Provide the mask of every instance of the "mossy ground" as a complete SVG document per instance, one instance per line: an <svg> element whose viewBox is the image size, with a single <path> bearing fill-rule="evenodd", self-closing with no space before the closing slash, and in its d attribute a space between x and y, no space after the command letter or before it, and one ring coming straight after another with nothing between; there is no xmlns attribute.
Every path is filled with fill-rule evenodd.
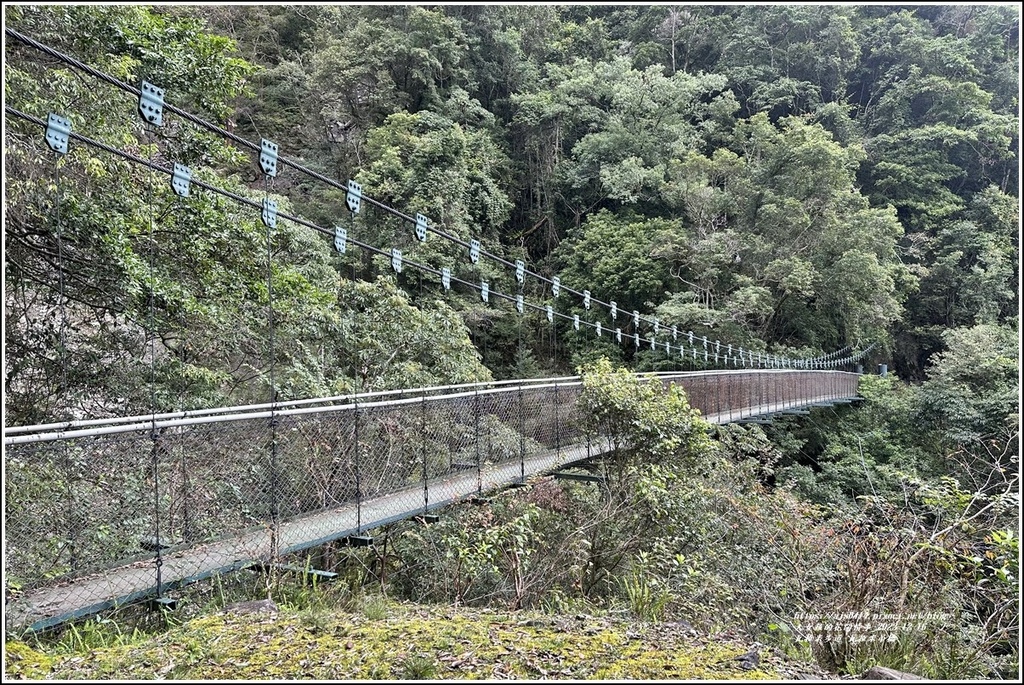
<svg viewBox="0 0 1024 685"><path fill-rule="evenodd" d="M8 642L5 646L5 679L318 679L779 679L787 676L766 648L758 669L742 670L736 657L749 650L749 645L729 640L686 635L673 624L637 624L628 620L594 616L558 617L541 614L386 603L383 619L368 610L351 613L327 607L297 610L284 608L277 614L241 615L223 612L194 619L157 635L140 636L130 644L53 654L22 642Z"/></svg>

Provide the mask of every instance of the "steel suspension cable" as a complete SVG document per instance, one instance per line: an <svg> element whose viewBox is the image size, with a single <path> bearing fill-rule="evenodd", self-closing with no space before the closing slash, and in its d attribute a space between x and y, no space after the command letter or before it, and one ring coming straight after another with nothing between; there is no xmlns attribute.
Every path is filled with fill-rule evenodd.
<svg viewBox="0 0 1024 685"><path fill-rule="evenodd" d="M89 73L128 92L138 95L141 91L120 80L110 76L83 63L10 29L4 29L8 34L65 62ZM164 103L165 108L176 113L192 122L218 133L253 150L259 150L256 145L242 138L170 104ZM481 250L482 254L506 266L515 266L524 273L553 285L554 281L522 267L516 265L485 250ZM288 159L281 157L281 162L343 190L346 189L340 184ZM408 221L414 221L412 217L366 196L368 202ZM612 309L611 305L599 299L590 297L588 292L581 293L568 286L564 286L568 292L584 296L585 301L593 301ZM820 365L821 360L832 357L837 353L832 353L823 357L795 361L803 367ZM428 225L427 229L461 245L469 245L464 241ZM296 217L285 217L297 223L308 226L326 234L331 232ZM360 246L363 250L369 249L376 253L386 256L386 252L350 238L349 241ZM637 313L635 317L636 321L653 322L656 332L658 327L656 319L650 319ZM757 357L758 363L769 358L779 361L779 357L758 353ZM438 270L416 264L409 260L412 266L437 274ZM200 182L196 183L201 186L231 196L235 194L212 188ZM651 348L655 350L655 340L653 335L651 339L644 338L644 342L652 342ZM585 322L591 327L600 331L599 323ZM250 204L254 203L234 195L235 200ZM639 348L639 328L633 334ZM498 297L508 300L513 298L503 294L495 293ZM750 362L754 363L754 353L750 350ZM540 310L540 307L531 303L531 309ZM741 356L745 367L747 360ZM570 317L558 313L564 318ZM666 346L667 353L670 346ZM465 283L459 279L454 280ZM477 286L466 283L472 287ZM702 340L707 341L705 336Z"/></svg>
<svg viewBox="0 0 1024 685"><path fill-rule="evenodd" d="M5 28L6 34L28 45L110 84L136 96L142 92L133 86L12 29ZM164 108L203 128L227 138L253 151L259 152L262 147L189 112L165 102ZM349 191L346 186L287 157L279 156L278 161L285 165L342 191ZM416 223L416 218L367 196L361 196L366 202L408 222ZM427 230L463 247L471 247L471 243L428 223ZM579 291L569 286L560 284L560 288L579 297L584 297L611 310L612 304L589 295L589 291ZM479 246L480 254L506 267L517 268L516 264ZM555 281L524 267L523 273L553 287ZM802 360L805 364L816 365L829 358L825 356ZM656 319L639 315L638 320L656 326ZM758 359L763 358L759 352Z"/></svg>

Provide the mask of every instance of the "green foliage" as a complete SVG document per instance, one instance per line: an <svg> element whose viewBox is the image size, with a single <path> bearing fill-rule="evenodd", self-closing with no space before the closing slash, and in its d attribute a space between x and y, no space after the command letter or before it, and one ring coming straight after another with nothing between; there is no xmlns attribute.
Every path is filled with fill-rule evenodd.
<svg viewBox="0 0 1024 685"><path fill-rule="evenodd" d="M20 7L11 17L48 40L75 24L74 47L132 78L140 69L219 118L242 89L258 82L260 101L242 102L229 119L241 132L288 139L297 155L331 177L361 179L371 193L409 212L421 212L458 237L482 236L490 249L509 258L526 256L546 270L573 254L572 275L589 265L607 263L609 289L638 270L651 272L651 282L616 295L682 326L755 347L798 345L824 350L860 340L886 340L891 326L905 316L897 350L910 378L919 375L944 326L1000 321L1015 310L1013 216L993 219L994 193L1010 193L1016 174L1012 15L1003 8L875 11L853 8L621 8L591 12L565 8L324 8L300 12L279 8L219 8L157 12L74 9L51 11ZM359 218L358 236L386 249L392 245L425 262L466 263L459 251L441 240L418 245L402 223L369 211ZM344 211L341 192L290 179L294 207L328 226ZM592 239L592 233L615 226L636 226L655 242ZM489 364L512 367L517 346L491 332ZM164 144L200 157L213 141L189 135ZM513 289L503 273L485 268L460 275ZM232 41L204 31L203 21L228 34L263 72L231 55ZM6 87L31 87L14 75ZM568 243L553 261L547 259L562 240ZM525 347L538 349L536 331ZM117 25L106 37L104 22Z"/></svg>
<svg viewBox="0 0 1024 685"><path fill-rule="evenodd" d="M851 71L857 67L860 50L855 23L857 13L850 8L827 8L804 6L787 6L766 8L744 7L737 13L732 32L723 43L717 68L726 73L747 101L747 110L769 112L775 117L812 111L823 103L841 101L846 94Z"/></svg>
<svg viewBox="0 0 1024 685"><path fill-rule="evenodd" d="M484 235L491 235L507 218L510 204L498 187L503 160L491 141L480 132L463 128L449 119L430 113L398 113L390 116L383 126L376 130L367 145L372 164L366 175L361 178L376 196L401 205L420 209L444 227L461 234L472 224L479 223Z"/></svg>
<svg viewBox="0 0 1024 685"><path fill-rule="evenodd" d="M1017 545L1019 403L1017 330L1005 326L983 325L951 330L944 336L949 348L934 357L925 383L909 387L894 377L862 376L860 394L868 400L862 409L842 413L797 433L802 438L788 455L798 462L781 467L775 476L813 500L831 507L835 521L854 533L844 554L849 580L846 591L821 602L831 610L896 607L906 612L940 612L948 616L943 625L932 625L889 642L856 643L845 633L833 635L819 646L817 654L826 666L854 671L869 661L938 678L970 678L1016 670L1005 626L1018 621L1016 562L1007 556Z"/></svg>
<svg viewBox="0 0 1024 685"><path fill-rule="evenodd" d="M668 589L657 584L649 579L645 568L647 555L641 553L634 568L620 579L622 589L631 612L640 620L654 622L660 622L665 618L667 605L673 597Z"/></svg>
<svg viewBox="0 0 1024 685"><path fill-rule="evenodd" d="M614 369L610 361L603 359L590 366L580 369L584 391L579 400L580 410L585 428L611 435L618 446L643 455L643 462L658 464L670 461L694 469L703 451L710 449L705 423L699 419L699 412L690 408L686 395L682 388L673 384L667 390L657 381L643 381L624 368Z"/></svg>
<svg viewBox="0 0 1024 685"><path fill-rule="evenodd" d="M334 394L355 387L387 387L456 382L487 377L470 359L476 355L457 340L466 330L445 305L424 302L420 312L400 292L378 284L340 294L335 260L325 238L305 227L283 223L269 232L255 214L198 189L187 199L176 198L167 183L123 161L77 144L61 163L59 187L48 180L41 136L20 125L5 143L20 167L6 188L12 218L5 230L15 245L7 265L6 346L18 360L8 375L7 407L14 423L30 423L55 412L90 414L98 407L121 413L138 413L151 409L167 410L224 404L229 395L242 402L268 398L272 364L279 398ZM82 22L81 48L124 57L114 72L132 81L139 68L175 95L176 104L213 111L236 96L253 68L232 55L233 41L203 33L197 20L136 9L118 15L103 7L18 11L17 19L44 34L70 21ZM40 78L37 65L24 54L11 68L6 85L20 107L45 117L47 88L76 99L74 128L119 146L146 143L143 156L161 153L191 165L199 178L238 164L238 151L198 134L166 127L151 135L134 123L133 104L110 89L92 88L59 69L54 80ZM66 323L61 323L50 271L60 230L65 263ZM235 176L217 180L220 187L244 196L251 193ZM194 86L198 104L176 96ZM103 36L96 27L114 21L116 30ZM197 70L188 84L176 82L187 69ZM55 314L44 318L32 313L41 305ZM286 197L277 197L281 211L293 211ZM268 278L273 291L273 321L269 313ZM269 335L272 323L276 339L271 362ZM70 355L49 354L63 342ZM370 331L381 319L389 321L384 330ZM193 56L188 65L176 61L185 53ZM268 240L274 257L268 276Z"/></svg>
<svg viewBox="0 0 1024 685"><path fill-rule="evenodd" d="M921 387L921 415L946 437L949 444L975 442L1019 430L1019 334L1017 328L982 324L970 328L950 329L943 336L947 349L934 357L928 372L928 379Z"/></svg>
<svg viewBox="0 0 1024 685"><path fill-rule="evenodd" d="M157 394L164 408L180 402L184 384L192 385L197 404L216 397L229 380L223 370L187 354L175 355L171 348L180 349L181 331L190 325L210 331L214 340L230 310L243 307L251 288L238 286L247 278L259 278L260 234L256 221L234 218L221 204L197 192L187 204L176 201L166 184L124 161L75 143L55 171L47 169L45 146L38 131L18 124L4 142L15 170L6 189L10 217L4 230L14 247L5 268L8 346L20 361L6 379L12 392L7 407L18 420L30 422L40 414L92 413L97 406L135 414L150 403L138 390L148 338L159 337L155 374L163 379ZM239 94L252 67L232 56L233 42L204 33L195 21L174 19L143 9L76 8L26 8L15 13L14 25L73 52L124 79L160 78L195 67L201 71L181 91L182 104L214 111ZM131 99L78 77L66 68L55 68L50 79L23 49L8 69L5 86L10 104L45 118L47 110L68 111L76 130L119 147L133 147L146 158L162 147L165 153L191 165L200 174L238 159L226 145L187 131L176 135L145 133L137 121ZM59 316L39 317L31 313L36 306L55 312L60 305L51 272L63 269L67 337L62 343L75 354L64 357L44 352L61 348ZM57 233L62 239L63 266L55 264ZM189 67L172 61L190 52L194 58ZM212 254L234 256L218 265ZM213 305L206 296L233 300ZM238 233L223 228L234 223ZM223 248L236 239L233 251Z"/></svg>
<svg viewBox="0 0 1024 685"><path fill-rule="evenodd" d="M464 324L450 305L441 300L423 301L415 307L404 292L397 288L391 277L380 277L373 283L339 280L338 303L346 308L339 329L339 338L334 342L338 368L347 370L358 385L359 391L467 383L490 379L490 372L480 364L479 357L469 340Z"/></svg>
<svg viewBox="0 0 1024 685"><path fill-rule="evenodd" d="M433 657L427 654L416 654L408 657L402 662L399 677L404 680L432 680L437 678L437 664Z"/></svg>
<svg viewBox="0 0 1024 685"><path fill-rule="evenodd" d="M12 25L32 28L43 40L58 40L131 80L142 73L219 119L227 115L240 132L287 139L297 155L333 178L359 178L384 200L425 215L459 237L483 236L490 249L509 258L525 255L547 270L559 241L585 265L607 261L620 281L621 241L594 242L577 230L602 210L601 224L648 226L658 239L630 264L653 268L658 286L644 293L637 308L663 308L663 318L750 346L800 345L824 350L860 340L885 340L900 318L898 355L908 377L918 378L944 327L1003 320L1015 310L1013 217L992 218L993 192L1009 197L1016 179L1015 17L1004 8L943 9L782 8L613 8L593 12L567 8L314 8L307 11L245 7L183 10L17 8ZM419 246L400 223L364 212L358 234L381 247L401 246L413 257L464 265L460 251L437 240ZM297 209L327 226L345 211L339 191L290 178L282 183ZM213 140L186 131L163 144L191 160L212 154ZM494 365L512 366L515 353L506 338L491 339ZM7 93L39 88L23 75L8 76ZM238 103L236 95L257 83L260 101ZM56 82L67 100L75 100L76 83L62 77ZM262 72L231 53L235 44ZM471 281L499 274L466 272ZM204 32L208 24L232 38Z"/></svg>
<svg viewBox="0 0 1024 685"><path fill-rule="evenodd" d="M512 206L503 187L508 161L487 132L461 125L442 115L429 112L414 113L399 112L392 115L370 135L367 144L367 166L358 176L366 193L389 204L424 214L440 229L468 241L471 237L481 239L490 249L497 243L498 229L507 219ZM373 242L405 248L411 258L433 265L442 259L447 263L466 262L465 258L455 246L434 236L423 245L416 242L408 225L402 225L400 236L395 222L378 218L372 226L376 234Z"/></svg>
<svg viewBox="0 0 1024 685"><path fill-rule="evenodd" d="M573 239L564 243L559 253L565 266L561 273L566 282L589 284L593 296L604 301L616 300L620 317L619 321L608 321L608 326L623 325L633 309L646 311L650 303L662 297L668 284L669 274L665 264L652 258L651 252L656 236L670 229L671 223L665 219L631 220L627 217L619 217L605 209L589 216Z"/></svg>
<svg viewBox="0 0 1024 685"><path fill-rule="evenodd" d="M666 300L658 310L668 319L686 328L721 331L728 339L750 345L750 335L763 339L793 339L826 347L838 346L839 340L880 339L887 325L900 316L902 269L896 260L895 243L901 231L891 211L869 207L866 199L854 191L854 172L864 153L858 146L842 147L823 129L790 116L774 125L762 113L736 125L731 150L719 149L709 156L690 153L675 163L665 197L688 217L682 228L661 235L654 255L668 260L683 289Z"/></svg>
<svg viewBox="0 0 1024 685"><path fill-rule="evenodd" d="M704 117L707 106L701 99L722 89L726 80L712 75L690 75L680 71L666 78L655 65L641 71L631 68L627 59L619 58L596 65L592 81L594 90L591 96L597 103L608 103L606 113L602 113L599 130L583 135L572 148L573 166L567 170L568 185L577 192L582 204L590 204L590 192L628 204L655 197L664 176L666 153L678 154L695 146L697 138L695 125Z"/></svg>

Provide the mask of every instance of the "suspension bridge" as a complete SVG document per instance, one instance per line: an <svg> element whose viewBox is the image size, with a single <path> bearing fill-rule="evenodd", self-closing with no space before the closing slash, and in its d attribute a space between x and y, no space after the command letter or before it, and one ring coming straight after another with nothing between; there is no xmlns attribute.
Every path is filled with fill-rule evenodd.
<svg viewBox="0 0 1024 685"><path fill-rule="evenodd" d="M437 509L460 502L484 502L491 491L521 485L541 474L586 477L570 469L599 460L614 450L608 430L581 419L583 378L563 377L401 390L278 402L272 381L268 404L73 420L4 428L6 628L38 630L140 600L163 600L169 591L218 574L261 565L332 542L348 545L372 544L371 532L382 525L416 517L427 523ZM133 95L146 126L156 126L170 112L256 153L267 177L286 165L345 192L347 207L354 216L366 204L411 223L420 242L430 232L467 250L471 263L487 258L514 274L519 292L506 294L453 273L452 266L421 264L403 257L400 251L363 243L341 226L326 228L278 211L269 195L258 202L200 180L179 163L170 168L72 131L67 117L52 112L46 121L5 104L6 116L37 126L54 155L66 155L70 143L81 143L165 175L180 198L200 188L258 212L268 231L285 219L326 234L340 253L352 246L389 259L396 273L410 267L439 280L445 291L460 285L487 302L510 302L519 316L532 311L573 331L584 331L700 369L644 375L652 382L680 385L702 417L710 423L769 422L771 418L857 400L858 374L840 370L861 361L869 349L846 348L814 358L788 358L683 332L633 310L631 318L578 283L575 288L489 251L477 240L451 235L421 215L410 216L366 196L354 180L343 185L280 155L277 144L264 140L258 146L163 101L164 91L146 82L138 89L7 28L6 35ZM528 277L541 285L545 300L530 301L523 287ZM572 298L576 312L562 311L558 304ZM59 253L61 235L58 220L55 236Z"/></svg>
<svg viewBox="0 0 1024 685"><path fill-rule="evenodd" d="M210 576L260 564L330 542L368 544L367 531L395 521L423 515L457 502L479 500L493 490L526 483L533 476L558 472L609 453L612 437L600 429L587 431L580 427L581 378L559 378L447 387L265 405L4 429L8 491L33 481L38 491L9 500L5 520L7 576L19 578L23 587L6 603L7 628L42 628L164 593ZM680 385L705 419L712 423L754 421L857 400L858 374L838 371L751 370L656 374L650 379ZM126 499L124 494L141 490L153 496L145 501ZM61 492L57 483L75 483L75 493ZM58 563L71 564L71 570L51 576ZM54 490L38 485L45 477Z"/></svg>

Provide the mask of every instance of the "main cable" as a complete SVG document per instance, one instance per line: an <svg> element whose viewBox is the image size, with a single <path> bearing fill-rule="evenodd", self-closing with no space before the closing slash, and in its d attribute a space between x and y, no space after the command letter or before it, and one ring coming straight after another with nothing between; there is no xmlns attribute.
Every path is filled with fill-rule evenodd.
<svg viewBox="0 0 1024 685"><path fill-rule="evenodd" d="M12 29L4 29L5 33L13 38L60 60L101 80L136 96L141 95L141 91L130 84L91 67L82 61L46 45ZM261 147L246 139L179 108L165 101L163 107L188 121L240 144L255 152L260 151ZM505 266L515 268L551 286L554 294L555 281L521 264L514 264L510 261L478 246L479 253ZM349 189L338 182L281 155L278 159L281 163L341 190ZM416 222L416 218L369 197L361 196L368 203L406 221ZM613 304L591 296L589 292L576 290L559 282L558 287L563 288L569 293L584 297L585 303L592 301L614 311ZM460 246L472 248L471 244L458 237L427 223L425 228L443 238ZM197 181L197 184L248 205L255 205L251 201L235 196L227 191ZM657 319L641 315L636 311L633 319L638 328L640 321L653 325L655 337L658 326ZM290 220L326 233L330 231L296 217L286 216ZM387 256L387 252L350 239L351 244ZM834 352L828 355L802 360L805 365L813 365L838 353ZM411 264L436 274L438 270L406 260ZM768 361L773 355L758 353L757 362ZM114 152L114 148L97 143L107 151ZM639 328L633 336L639 344ZM754 361L754 351L750 350L752 364ZM653 342L653 338L644 338L644 342ZM707 348L707 337L701 337ZM587 323L594 329L600 327ZM141 163L145 161L132 160Z"/></svg>
<svg viewBox="0 0 1024 685"><path fill-rule="evenodd" d="M568 315L554 310L548 305L543 306L525 301L521 294L515 296L484 288L483 284L476 284L448 274L449 280L498 298L532 310L547 313L552 319L556 316L573 323L574 328L585 325L596 330L600 337L602 330L601 322L592 322L581 319L578 315ZM161 173L171 175L172 171L146 159L72 131L69 137L101 150ZM262 205L258 202L198 179L189 181L199 187L256 210L262 210ZM334 236L334 232L304 219L279 211L278 216L330 236ZM5 104L5 112L46 129L46 122ZM346 236L346 241L366 251L385 257L390 256L387 251ZM412 267L431 274L444 276L443 272L433 267L403 258L403 263L407 263ZM652 349L657 343L656 338L640 338L639 333L625 336L634 339L635 346L639 349L641 340L645 343L652 343ZM696 349L693 345L695 339L689 335L690 346L666 344L669 349L690 349L696 359ZM615 329L616 340L621 343L622 335L620 329ZM813 362L824 357L808 360L789 360L794 361ZM705 344L705 358L707 347L707 337L701 337ZM766 359L770 356L758 354L758 359ZM738 358L732 357L735 366ZM747 360L743 357L744 367ZM752 349L749 354L754 355Z"/></svg>
<svg viewBox="0 0 1024 685"><path fill-rule="evenodd" d="M141 91L127 82L105 73L13 29L5 28L5 33L21 42L137 97L141 95ZM220 135L252 151L260 152L261 146L174 105L164 102L163 107L198 126ZM341 183L280 154L277 158L279 162L332 187L347 192L348 188ZM416 218L370 197L360 195L362 199L396 217L415 224ZM558 282L558 288L610 309L614 309L612 302L606 302L590 295L589 291L578 290ZM438 228L432 224L427 224L426 229L457 245L472 249L472 243ZM521 268L516 264L485 249L480 245L479 250L482 255L504 266L511 268ZM555 281L533 270L526 268L524 263L522 272L550 286L555 286ZM657 318L640 315L635 317L637 324L641 321L658 328ZM804 360L805 364L827 361L835 353ZM773 356L758 353L758 358L766 361Z"/></svg>
<svg viewBox="0 0 1024 685"><path fill-rule="evenodd" d="M173 171L129 152L127 152L73 131L68 136L85 144L158 172L170 175ZM262 205L258 202L198 179L192 178L190 183L252 209L262 210ZM333 231L298 217L279 211L277 216L333 237ZM42 120L5 104L4 109L6 113L46 129L47 124ZM347 236L346 241L366 251L385 257L391 257L390 252ZM443 275L441 270L403 257L403 263L430 274L439 276ZM488 296L515 303L518 297L487 288ZM481 285L450 275L450 280L476 290L483 290ZM523 300L523 307L539 312L545 311L546 307ZM552 314L568 320L574 320L574 317L553 310ZM593 327L599 325L581 319L579 324Z"/></svg>

